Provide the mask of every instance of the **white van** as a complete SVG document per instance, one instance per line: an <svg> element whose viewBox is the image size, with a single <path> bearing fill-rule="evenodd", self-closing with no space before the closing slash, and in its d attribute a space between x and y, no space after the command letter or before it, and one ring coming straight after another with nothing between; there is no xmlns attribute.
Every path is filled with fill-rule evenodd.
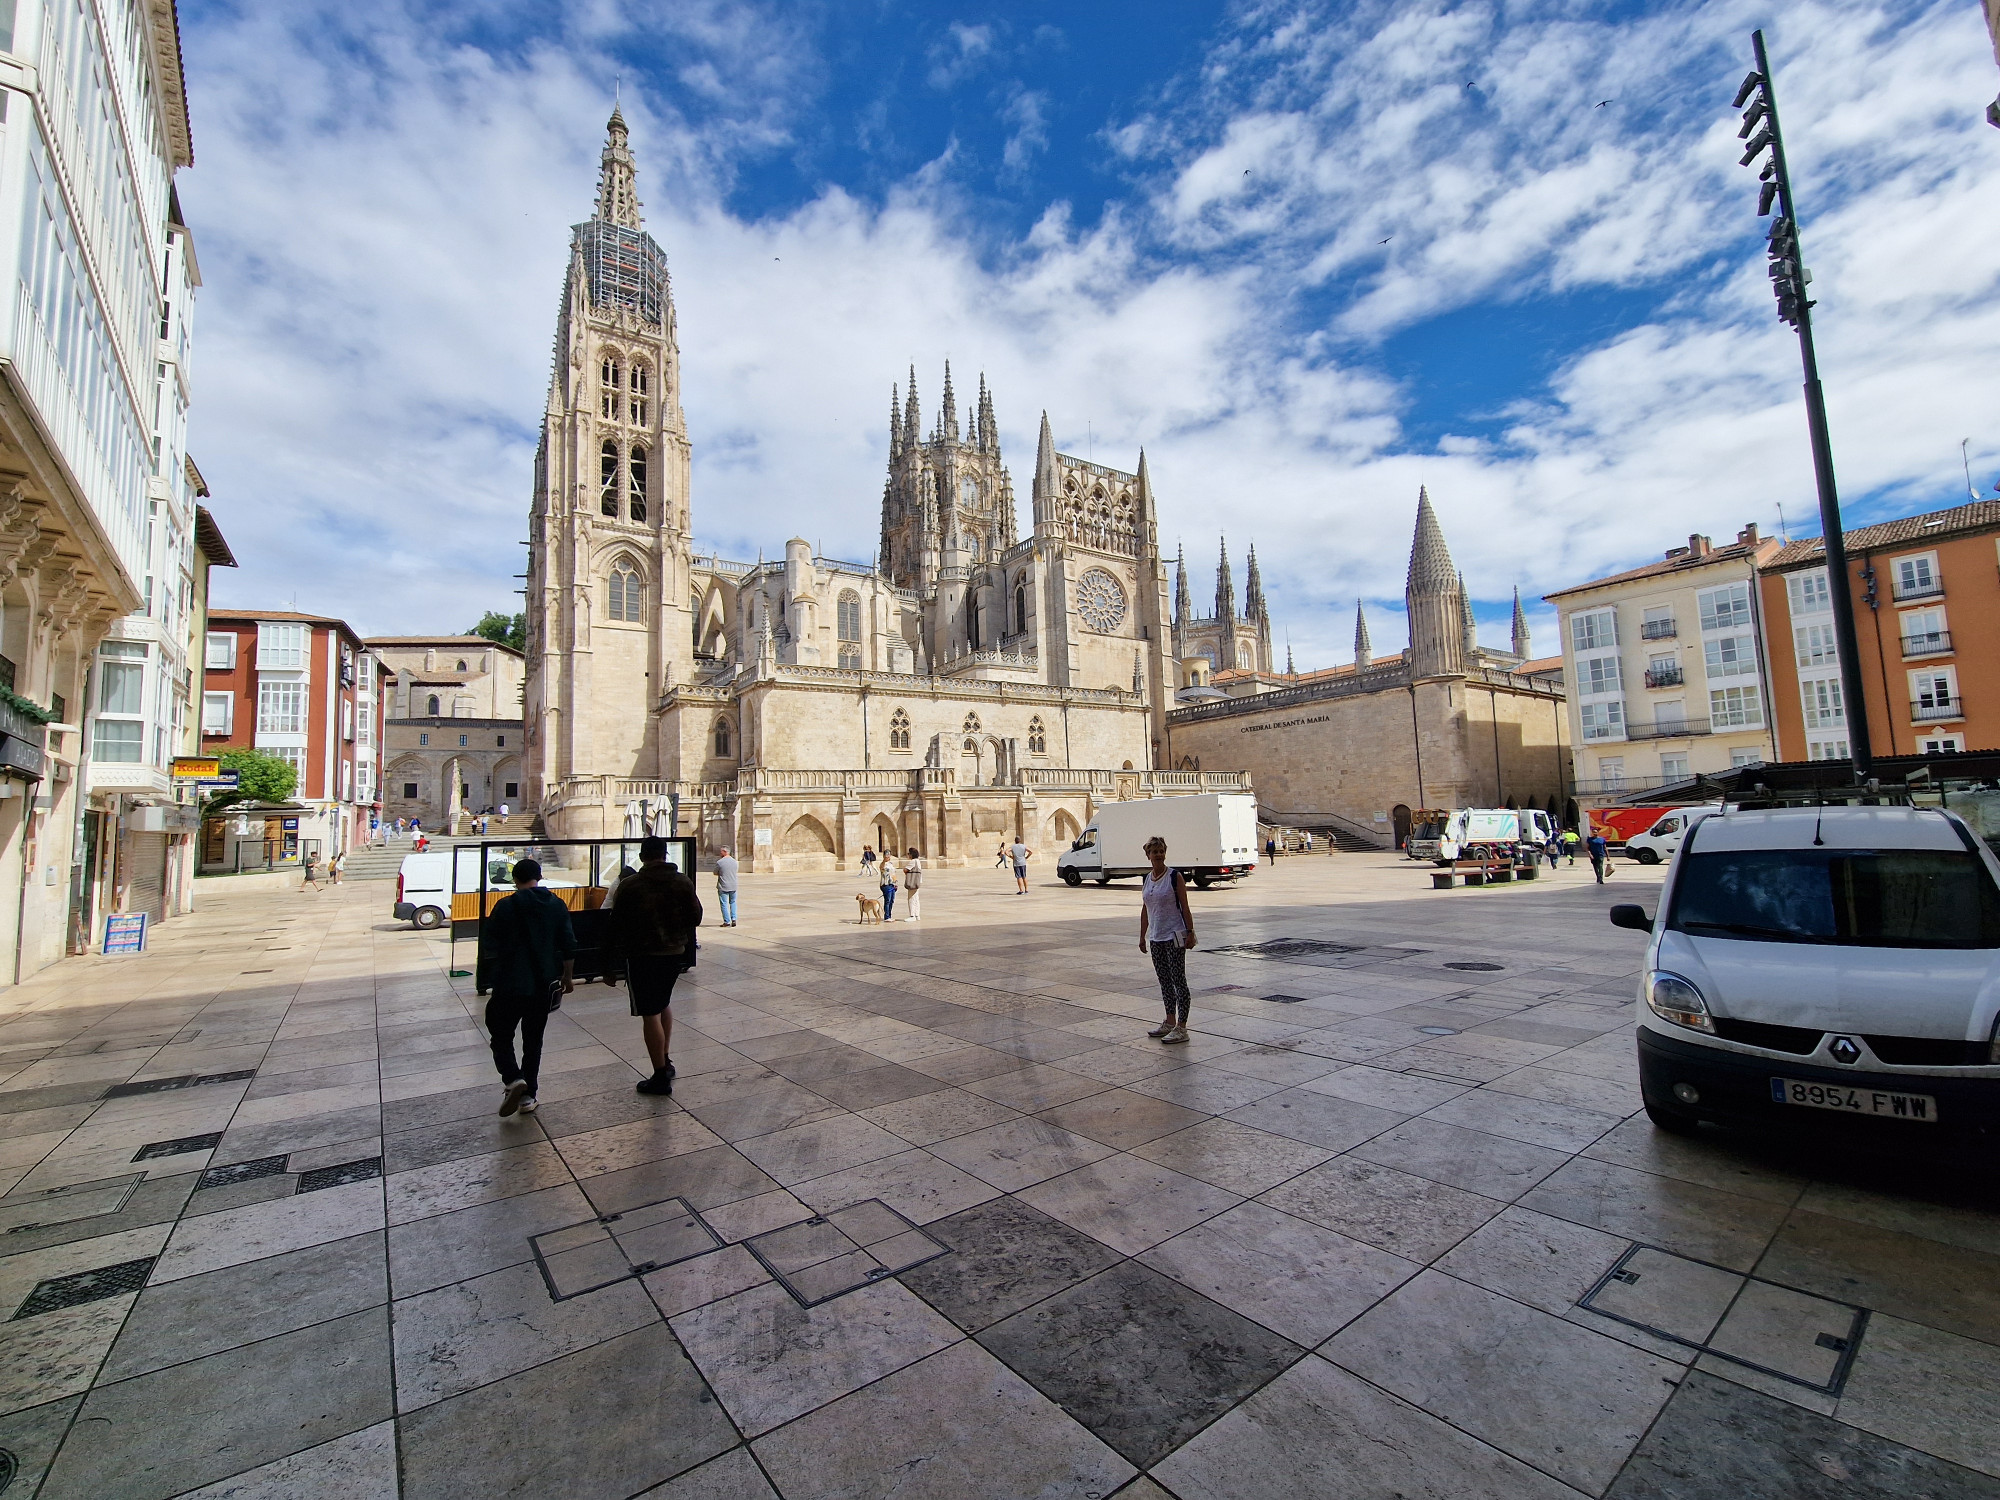
<svg viewBox="0 0 2000 1500"><path fill-rule="evenodd" d="M1900 1132L1908 1149L1921 1154L1935 1135L1964 1133L1991 1142L2000 1130L2000 862L1956 815L1932 808L1835 805L1751 811L1721 810L1693 819L1668 870L1654 919L1636 904L1611 907L1613 925L1651 933L1639 982L1637 1052L1645 1112L1663 1130L1688 1134L1703 1121L1798 1128L1828 1138L1844 1117L1860 1128Z"/></svg>
<svg viewBox="0 0 2000 1500"><path fill-rule="evenodd" d="M450 912L452 888L452 855L447 849L406 855L399 868L393 916L397 919L411 921L420 929L428 931L444 926ZM476 865L473 885L476 890Z"/></svg>
<svg viewBox="0 0 2000 1500"><path fill-rule="evenodd" d="M1687 830L1693 823L1715 811L1713 807L1694 807L1668 810L1644 831L1629 838L1624 846L1624 853L1645 865L1655 865L1673 857L1680 847Z"/></svg>

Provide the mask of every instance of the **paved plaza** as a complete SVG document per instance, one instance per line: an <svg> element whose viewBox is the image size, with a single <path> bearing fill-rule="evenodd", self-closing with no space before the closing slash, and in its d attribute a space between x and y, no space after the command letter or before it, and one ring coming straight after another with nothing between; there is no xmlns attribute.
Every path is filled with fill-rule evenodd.
<svg viewBox="0 0 2000 1500"><path fill-rule="evenodd" d="M546 1497L1248 1500L2000 1495L2000 1214L1978 1164L1661 1136L1639 1112L1629 1015L1642 938L1605 922L1611 900L1654 898L1658 879L1626 866L1602 889L1581 869L1513 888L1432 893L1421 869L1381 856L1284 859L1240 888L1196 893L1193 1043L1149 1042L1158 993L1137 941L1135 887L1064 889L1044 870L1024 899L1000 869L931 873L921 923L857 927L852 876L746 878L741 928L704 930L699 966L677 992L673 1098L638 1096L644 1045L621 990L581 985L550 1024L539 1115L501 1119L476 996L444 939L389 920L390 884L359 881L319 894L204 883L198 913L162 927L142 958L73 960L0 998L0 1495L62 1500Z"/></svg>

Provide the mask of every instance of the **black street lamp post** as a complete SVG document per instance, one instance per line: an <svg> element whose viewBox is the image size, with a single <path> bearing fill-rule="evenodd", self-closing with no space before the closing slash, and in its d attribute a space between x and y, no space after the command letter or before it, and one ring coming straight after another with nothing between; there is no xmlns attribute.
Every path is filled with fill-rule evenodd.
<svg viewBox="0 0 2000 1500"><path fill-rule="evenodd" d="M1755 67L1736 92L1734 107L1745 110L1740 137L1750 137L1740 165L1748 166L1768 148L1769 154L1760 173L1759 215L1769 214L1775 200L1780 216L1771 225L1767 254L1780 318L1798 331L1804 377L1804 392L1820 512L1850 752L1857 783L1869 777L1872 758L1858 642L1822 387L1818 372L1810 315L1814 303L1805 294L1811 278L1803 263L1796 212L1763 32L1753 31Z"/></svg>

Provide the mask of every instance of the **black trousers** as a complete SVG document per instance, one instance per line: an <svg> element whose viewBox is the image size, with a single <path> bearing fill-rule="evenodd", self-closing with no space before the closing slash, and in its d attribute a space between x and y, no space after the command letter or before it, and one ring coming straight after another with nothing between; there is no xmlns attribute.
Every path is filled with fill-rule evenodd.
<svg viewBox="0 0 2000 1500"><path fill-rule="evenodd" d="M526 1081L530 1097L536 1093L544 1033L548 1018L547 999L540 996L509 996L496 993L489 998L485 1014L494 1062L503 1082ZM521 1034L522 1049L521 1060L517 1065L514 1047L514 1035L517 1025Z"/></svg>

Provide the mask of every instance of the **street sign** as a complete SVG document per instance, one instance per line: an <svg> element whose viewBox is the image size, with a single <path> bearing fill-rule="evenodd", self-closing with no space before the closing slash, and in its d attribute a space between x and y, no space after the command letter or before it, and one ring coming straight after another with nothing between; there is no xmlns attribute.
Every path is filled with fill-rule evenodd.
<svg viewBox="0 0 2000 1500"><path fill-rule="evenodd" d="M282 820L282 826L285 831L296 831L299 827L299 818L286 818Z"/></svg>
<svg viewBox="0 0 2000 1500"><path fill-rule="evenodd" d="M147 934L148 914L144 912L130 913L113 913L106 916L102 953L108 956L135 955L144 951Z"/></svg>
<svg viewBox="0 0 2000 1500"><path fill-rule="evenodd" d="M231 771L212 777L204 777L196 783L198 790L206 792L238 790L240 780L239 773Z"/></svg>
<svg viewBox="0 0 2000 1500"><path fill-rule="evenodd" d="M174 757L172 764L172 777L176 780L197 780L206 781L218 778L223 774L219 759L211 757Z"/></svg>

